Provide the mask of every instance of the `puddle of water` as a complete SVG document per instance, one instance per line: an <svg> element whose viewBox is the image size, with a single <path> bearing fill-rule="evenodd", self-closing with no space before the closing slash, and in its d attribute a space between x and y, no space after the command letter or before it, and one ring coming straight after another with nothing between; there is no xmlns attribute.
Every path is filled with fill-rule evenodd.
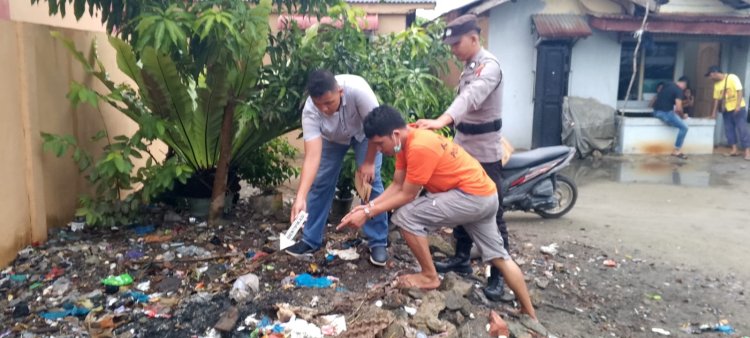
<svg viewBox="0 0 750 338"><path fill-rule="evenodd" d="M579 160L572 162L570 166L564 169L563 174L572 178L580 185L598 181L609 181L623 183L653 184L664 185L675 185L695 187L723 186L729 184L726 178L715 170L716 160L713 156L694 156L687 160L681 160L667 156L624 156L622 157L608 157L598 160Z"/></svg>

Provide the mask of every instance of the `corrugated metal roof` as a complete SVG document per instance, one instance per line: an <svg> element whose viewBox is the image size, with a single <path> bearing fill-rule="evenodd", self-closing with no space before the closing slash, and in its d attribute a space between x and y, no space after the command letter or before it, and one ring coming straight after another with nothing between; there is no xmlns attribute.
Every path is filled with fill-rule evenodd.
<svg viewBox="0 0 750 338"><path fill-rule="evenodd" d="M744 17L712 16L690 15L655 15L649 17L645 30L654 33L681 34L707 35L718 36L750 36L750 18ZM640 29L642 18L625 15L603 15L599 16L590 16L590 25L595 28L607 31L632 32Z"/></svg>
<svg viewBox="0 0 750 338"><path fill-rule="evenodd" d="M436 0L346 0L347 3L368 4L376 4L380 3L391 4L436 4Z"/></svg>
<svg viewBox="0 0 750 338"><path fill-rule="evenodd" d="M584 17L579 15L565 14L537 14L532 16L532 20L535 28L539 36L545 38L554 38L559 39L585 37L592 35L592 31Z"/></svg>

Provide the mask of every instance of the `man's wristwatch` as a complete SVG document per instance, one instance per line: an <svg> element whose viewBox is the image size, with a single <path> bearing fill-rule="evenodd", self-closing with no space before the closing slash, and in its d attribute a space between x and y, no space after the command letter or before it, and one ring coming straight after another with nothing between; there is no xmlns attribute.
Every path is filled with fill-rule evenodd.
<svg viewBox="0 0 750 338"><path fill-rule="evenodd" d="M367 206L363 208L364 211L368 219L372 219L371 211L369 207L368 208Z"/></svg>

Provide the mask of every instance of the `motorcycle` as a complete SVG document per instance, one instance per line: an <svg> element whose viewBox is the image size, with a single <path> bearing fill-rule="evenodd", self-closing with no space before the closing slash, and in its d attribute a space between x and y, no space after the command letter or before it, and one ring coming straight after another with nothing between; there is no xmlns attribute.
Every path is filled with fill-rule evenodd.
<svg viewBox="0 0 750 338"><path fill-rule="evenodd" d="M573 180L558 173L562 169L569 165L576 152L574 148L563 146L550 146L536 149L529 151L512 154L502 170L503 181L502 185L503 199L503 207L505 211L518 210L535 213L544 218L558 218L569 212L576 203L578 193L577 188Z"/></svg>

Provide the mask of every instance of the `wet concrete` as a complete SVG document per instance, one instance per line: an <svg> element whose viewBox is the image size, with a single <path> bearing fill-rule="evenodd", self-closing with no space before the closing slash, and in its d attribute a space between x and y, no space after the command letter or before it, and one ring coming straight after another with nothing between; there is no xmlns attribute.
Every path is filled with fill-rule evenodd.
<svg viewBox="0 0 750 338"><path fill-rule="evenodd" d="M668 155L657 156L641 155L633 155L629 156L609 156L599 159L588 159L573 161L569 167L564 169L563 174L575 180L577 184L582 185L599 181L626 183L666 185L677 185L695 187L712 187L729 185L731 180L744 169L750 167L750 162L734 157L727 157L723 155L709 155L691 156L686 160L679 159Z"/></svg>

